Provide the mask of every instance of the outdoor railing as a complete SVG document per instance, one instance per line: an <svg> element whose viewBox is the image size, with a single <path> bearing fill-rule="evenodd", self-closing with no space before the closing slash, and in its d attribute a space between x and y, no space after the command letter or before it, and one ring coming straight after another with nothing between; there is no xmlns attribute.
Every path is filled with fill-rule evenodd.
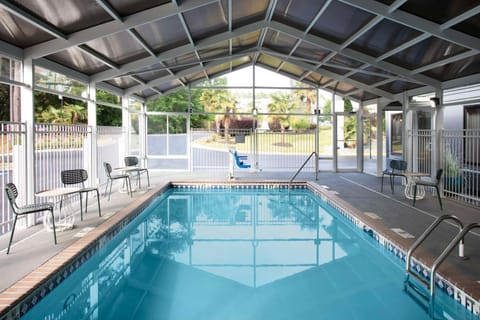
<svg viewBox="0 0 480 320"><path fill-rule="evenodd" d="M476 129L467 129L465 130L443 130L441 134L441 149L443 152L441 159L442 166L444 170L443 181L443 190L445 195L451 198L464 201L477 206L480 205L480 130Z"/></svg>
<svg viewBox="0 0 480 320"><path fill-rule="evenodd" d="M11 227L11 223L13 220L13 212L11 212L10 206L4 190L5 184L12 182L18 185L25 184L26 158L26 127L24 123L0 122L0 131L1 135L0 146L0 160L1 170L0 183L1 187L0 198L1 205L0 226L0 235L9 232ZM23 203L24 193L20 191L18 201L19 203Z"/></svg>

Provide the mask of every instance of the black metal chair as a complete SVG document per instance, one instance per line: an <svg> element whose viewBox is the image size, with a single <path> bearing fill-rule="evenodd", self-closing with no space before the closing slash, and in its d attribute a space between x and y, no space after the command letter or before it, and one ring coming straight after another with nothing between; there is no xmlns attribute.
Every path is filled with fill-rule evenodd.
<svg viewBox="0 0 480 320"><path fill-rule="evenodd" d="M104 162L103 164L104 166L107 178L107 182L105 192L105 196L107 195L107 191L109 183L110 183L110 187L108 200L110 200L112 187L114 179L115 180L123 180L126 185L128 195L129 194L132 198L132 190L130 176L127 174L122 173L116 174L112 173L112 167L108 162Z"/></svg>
<svg viewBox="0 0 480 320"><path fill-rule="evenodd" d="M407 162L403 160L398 160L394 159L390 161L390 168L387 169L382 172L381 188L381 192L383 192L383 188L384 176L389 176L390 181L390 185L392 194L394 193L394 178L397 177L406 177L402 174L407 168Z"/></svg>
<svg viewBox="0 0 480 320"><path fill-rule="evenodd" d="M69 170L65 170L61 172L61 180L64 185L76 185L81 184L79 191L80 199L81 219L83 222L83 207L82 194L86 193L85 213L87 213L88 207L88 193L94 191L96 192L98 205L99 217L101 216L100 197L99 192L97 187L85 187L85 181L88 180L88 174L86 170L82 169L73 169Z"/></svg>
<svg viewBox="0 0 480 320"><path fill-rule="evenodd" d="M9 254L12 241L18 216L45 211L50 211L52 218L52 222L54 238L54 243L57 244L55 225L54 212L54 203L49 203L33 204L22 206L18 206L16 202L18 195L18 191L14 183L7 183L5 187L5 191L10 204L12 210L15 215L7 251L6 253Z"/></svg>
<svg viewBox="0 0 480 320"><path fill-rule="evenodd" d="M414 190L413 205L414 207L416 202L417 186L432 187L436 189L436 191L439 203L441 210L443 210L443 207L439 189L439 185L443 174L443 169L438 169L436 174L435 181L431 181L421 180L416 181L414 185Z"/></svg>
<svg viewBox="0 0 480 320"><path fill-rule="evenodd" d="M138 162L139 164L138 158L135 156L128 156L124 158L125 166L129 168L129 172L135 172L137 175L137 184L140 189L141 187L141 181L140 176L142 173L146 173L147 177L148 188L149 186L150 188L150 182L149 173L147 168L139 167L138 166Z"/></svg>

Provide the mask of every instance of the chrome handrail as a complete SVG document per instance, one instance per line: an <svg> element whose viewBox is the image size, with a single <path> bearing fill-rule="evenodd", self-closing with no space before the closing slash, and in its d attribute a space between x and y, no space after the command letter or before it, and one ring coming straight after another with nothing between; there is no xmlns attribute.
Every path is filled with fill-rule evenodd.
<svg viewBox="0 0 480 320"><path fill-rule="evenodd" d="M429 289L429 304L430 312L433 312L433 306L434 284L435 286L434 276L437 267L445 258L456 244L460 242L459 256L463 257L463 237L466 232L462 222L455 215L442 215L435 220L413 244L412 244L407 253L406 260L406 277L404 283L405 291L411 274L412 276L425 285L426 289ZM437 227L443 220L454 220L459 228L459 232L433 264L430 276L430 283L411 271L410 266L413 253Z"/></svg>
<svg viewBox="0 0 480 320"><path fill-rule="evenodd" d="M315 163L315 180L318 180L318 153L314 151L313 151L299 168L291 179L289 180L288 189L290 192L291 185L293 181L305 166L314 154L315 156L316 154Z"/></svg>

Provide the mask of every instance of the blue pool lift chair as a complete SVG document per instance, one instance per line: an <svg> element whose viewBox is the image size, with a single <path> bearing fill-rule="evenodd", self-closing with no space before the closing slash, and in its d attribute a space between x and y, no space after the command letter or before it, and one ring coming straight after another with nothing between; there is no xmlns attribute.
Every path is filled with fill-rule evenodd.
<svg viewBox="0 0 480 320"><path fill-rule="evenodd" d="M248 162L248 156L243 155L239 155L236 149L234 148L230 148L229 150L230 158L229 173L229 177L230 179L234 179L234 169L236 165L239 169L244 169L251 168L251 166Z"/></svg>
<svg viewBox="0 0 480 320"><path fill-rule="evenodd" d="M8 246L6 254L9 254L12 241L18 217L38 212L49 211L52 217L52 222L54 239L54 243L57 244L55 225L54 212L54 203L47 203L31 204L23 206L18 206L16 202L18 195L18 191L14 183L7 183L5 187L5 191L10 204L12 210L15 215Z"/></svg>

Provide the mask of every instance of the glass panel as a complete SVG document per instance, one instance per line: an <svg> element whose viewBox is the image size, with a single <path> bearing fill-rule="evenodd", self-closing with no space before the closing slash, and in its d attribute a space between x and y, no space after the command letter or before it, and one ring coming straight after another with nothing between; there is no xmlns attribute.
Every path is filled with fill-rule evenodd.
<svg viewBox="0 0 480 320"><path fill-rule="evenodd" d="M45 88L59 92L67 93L74 96L83 97L87 96L87 85L78 81L68 77L62 74L55 72L36 66L35 67L35 85L41 87Z"/></svg>
<svg viewBox="0 0 480 320"><path fill-rule="evenodd" d="M341 115L337 114L337 169L342 170L348 169L357 170L357 161L356 128L357 118L356 114L346 115Z"/></svg>
<svg viewBox="0 0 480 320"><path fill-rule="evenodd" d="M21 61L11 58L0 56L0 77L2 77L11 80L17 81L21 81L22 77L21 76Z"/></svg>
<svg viewBox="0 0 480 320"><path fill-rule="evenodd" d="M377 119L376 115L368 115L363 118L363 171L367 173L376 174L377 168Z"/></svg>
<svg viewBox="0 0 480 320"><path fill-rule="evenodd" d="M403 115L402 113L398 113L396 114L392 114L391 119L391 132L390 139L391 155L402 156L403 154L403 129L402 125L403 119Z"/></svg>

